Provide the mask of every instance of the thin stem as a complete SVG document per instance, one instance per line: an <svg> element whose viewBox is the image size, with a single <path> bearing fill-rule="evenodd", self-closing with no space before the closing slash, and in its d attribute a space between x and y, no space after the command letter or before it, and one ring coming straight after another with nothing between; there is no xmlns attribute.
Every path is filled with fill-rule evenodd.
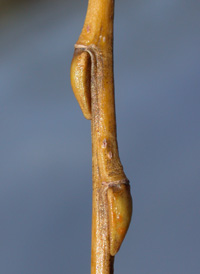
<svg viewBox="0 0 200 274"><path fill-rule="evenodd" d="M113 268L114 256L119 249L127 231L130 222L132 211L132 202L130 194L130 187L119 158L116 131L113 70L113 24L114 4L114 0L89 0L88 9L83 29L79 38L75 46L75 54L72 62L71 75L72 86L76 97L86 118L91 120L92 148L93 194L92 221L91 274L113 274Z"/></svg>

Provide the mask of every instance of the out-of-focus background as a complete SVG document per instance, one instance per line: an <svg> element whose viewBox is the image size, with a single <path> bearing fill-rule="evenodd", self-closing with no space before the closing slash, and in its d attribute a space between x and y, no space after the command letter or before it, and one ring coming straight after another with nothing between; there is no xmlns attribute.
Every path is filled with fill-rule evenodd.
<svg viewBox="0 0 200 274"><path fill-rule="evenodd" d="M43 274L90 273L91 194L91 151L90 122L84 119L70 87L70 65L73 53L73 47L82 29L87 7L87 0L27 1L18 1L0 0L0 274ZM128 234L115 260L115 274L200 274L200 95L200 1L165 0L123 1L116 0L115 11L115 76L118 140L121 159L126 173L131 183L134 205L133 218Z"/></svg>

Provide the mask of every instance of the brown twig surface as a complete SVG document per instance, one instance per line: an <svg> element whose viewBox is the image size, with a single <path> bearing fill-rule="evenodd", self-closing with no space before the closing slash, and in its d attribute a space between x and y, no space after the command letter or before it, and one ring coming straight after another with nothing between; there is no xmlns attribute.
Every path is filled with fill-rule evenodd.
<svg viewBox="0 0 200 274"><path fill-rule="evenodd" d="M130 187L119 158L116 131L113 70L113 28L114 0L89 0L87 13L84 25L80 36L75 46L75 51L71 68L71 81L73 90L85 117L91 120L92 148L93 195L92 224L91 270L91 274L113 274L113 267L114 257L119 249L128 229L132 213L132 201L130 193Z"/></svg>

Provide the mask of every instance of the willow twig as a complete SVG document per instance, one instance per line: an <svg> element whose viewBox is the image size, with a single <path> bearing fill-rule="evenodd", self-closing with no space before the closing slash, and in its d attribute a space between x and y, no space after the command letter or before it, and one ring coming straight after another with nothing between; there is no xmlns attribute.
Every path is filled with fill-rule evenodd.
<svg viewBox="0 0 200 274"><path fill-rule="evenodd" d="M131 218L132 210L132 202L129 182L124 172L119 158L116 131L113 70L113 28L114 0L89 0L87 14L83 28L76 45L71 67L71 81L73 90L85 117L91 120L92 148L93 195L92 222L92 241L91 264L91 274L113 274L113 267L114 257L119 249L128 229Z"/></svg>

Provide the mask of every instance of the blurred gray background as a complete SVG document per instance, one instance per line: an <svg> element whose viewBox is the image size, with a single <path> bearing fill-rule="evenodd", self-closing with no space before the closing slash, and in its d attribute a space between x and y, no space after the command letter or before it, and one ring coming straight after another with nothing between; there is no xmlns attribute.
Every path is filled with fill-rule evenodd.
<svg viewBox="0 0 200 274"><path fill-rule="evenodd" d="M0 1L0 274L39 274L90 273L91 194L91 151L90 122L84 119L70 87L70 65L73 53L73 47L82 29L87 7L87 0L27 1ZM196 274L200 273L200 102L200 0L166 0L122 1L116 0L115 11L115 76L118 140L121 159L131 184L134 203L133 219L128 234L115 260L115 274Z"/></svg>

